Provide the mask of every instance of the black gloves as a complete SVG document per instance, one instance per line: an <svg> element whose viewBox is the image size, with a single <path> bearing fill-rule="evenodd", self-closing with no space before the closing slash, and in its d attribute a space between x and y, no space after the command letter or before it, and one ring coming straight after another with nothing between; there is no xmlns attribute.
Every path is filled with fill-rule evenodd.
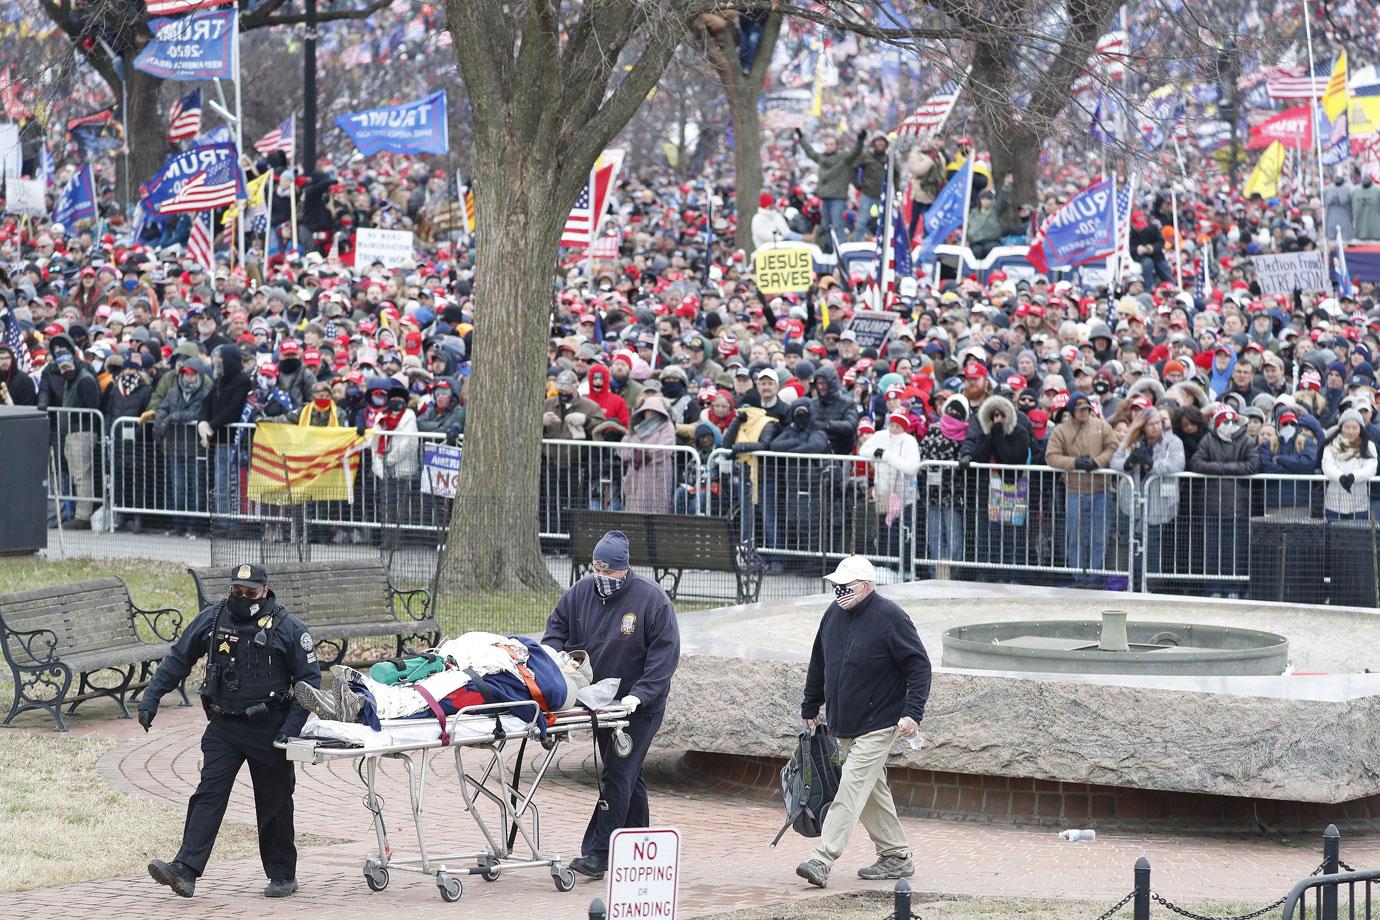
<svg viewBox="0 0 1380 920"><path fill-rule="evenodd" d="M150 729L156 714L156 710L139 709L137 719L138 723L144 730L147 733Z"/></svg>
<svg viewBox="0 0 1380 920"><path fill-rule="evenodd" d="M1075 461L1074 465L1076 469L1087 472L1098 470L1098 466L1094 459L1087 455L1080 455Z"/></svg>
<svg viewBox="0 0 1380 920"><path fill-rule="evenodd" d="M960 472L966 473L971 465L971 458L965 457L960 457L957 461L958 468Z"/></svg>
<svg viewBox="0 0 1380 920"><path fill-rule="evenodd" d="M284 733L280 733L275 736L274 740L274 744L285 744L289 739L288 735Z"/></svg>
<svg viewBox="0 0 1380 920"><path fill-rule="evenodd" d="M363 421L356 424L355 429L357 436L363 437L366 431L366 427Z"/></svg>
<svg viewBox="0 0 1380 920"><path fill-rule="evenodd" d="M740 409L736 414L736 418L739 423L746 423L748 420L748 414L745 409Z"/></svg>
<svg viewBox="0 0 1380 920"><path fill-rule="evenodd" d="M1348 473L1339 477L1338 482L1347 492L1350 492L1355 482L1355 475Z"/></svg>
<svg viewBox="0 0 1380 920"><path fill-rule="evenodd" d="M866 128L862 128L857 133L857 137L859 141L865 140L867 132Z"/></svg>
<svg viewBox="0 0 1380 920"><path fill-rule="evenodd" d="M872 451L872 455L874 459L881 459L885 452L883 448L878 447Z"/></svg>

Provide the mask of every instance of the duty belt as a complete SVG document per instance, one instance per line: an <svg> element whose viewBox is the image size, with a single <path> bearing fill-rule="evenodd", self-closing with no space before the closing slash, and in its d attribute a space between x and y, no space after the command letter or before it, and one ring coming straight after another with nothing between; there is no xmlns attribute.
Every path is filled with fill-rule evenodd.
<svg viewBox="0 0 1380 920"><path fill-rule="evenodd" d="M269 703L257 703L240 712L229 711L203 697L203 706L207 714L235 720L240 720L254 723L267 721L272 718L275 713L280 712L287 707Z"/></svg>

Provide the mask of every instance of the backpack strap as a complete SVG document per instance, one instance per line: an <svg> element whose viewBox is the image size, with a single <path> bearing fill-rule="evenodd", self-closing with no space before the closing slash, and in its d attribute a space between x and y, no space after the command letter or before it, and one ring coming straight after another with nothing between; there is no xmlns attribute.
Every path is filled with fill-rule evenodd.
<svg viewBox="0 0 1380 920"><path fill-rule="evenodd" d="M443 747L450 745L450 738L447 728L447 719L434 696L422 685L418 684L412 687L423 699L427 704L431 712L438 721L440 729L440 738Z"/></svg>
<svg viewBox="0 0 1380 920"><path fill-rule="evenodd" d="M775 848L784 835L805 808L803 803L809 789L808 778L802 787L803 795L798 799L794 809L788 809L786 820L771 842L770 846ZM809 736L803 730L798 737L798 749L794 759L802 765L802 776L807 768L810 760L808 748Z"/></svg>

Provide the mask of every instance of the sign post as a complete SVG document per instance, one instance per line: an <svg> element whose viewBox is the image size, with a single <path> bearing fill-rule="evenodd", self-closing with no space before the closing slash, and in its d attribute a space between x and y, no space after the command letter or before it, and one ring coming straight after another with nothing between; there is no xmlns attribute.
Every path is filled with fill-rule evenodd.
<svg viewBox="0 0 1380 920"><path fill-rule="evenodd" d="M645 829L621 829L614 832L610 839L607 908L606 920L675 920L678 896L678 875L680 851L680 832L671 828L649 828Z"/></svg>

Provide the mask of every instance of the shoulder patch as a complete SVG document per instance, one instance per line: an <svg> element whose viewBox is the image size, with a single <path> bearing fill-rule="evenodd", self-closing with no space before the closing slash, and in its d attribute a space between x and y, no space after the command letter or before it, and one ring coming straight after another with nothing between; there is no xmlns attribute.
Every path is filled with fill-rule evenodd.
<svg viewBox="0 0 1380 920"><path fill-rule="evenodd" d="M314 643L308 631L305 630L301 633L299 641L301 646L304 651L311 652L314 647Z"/></svg>

